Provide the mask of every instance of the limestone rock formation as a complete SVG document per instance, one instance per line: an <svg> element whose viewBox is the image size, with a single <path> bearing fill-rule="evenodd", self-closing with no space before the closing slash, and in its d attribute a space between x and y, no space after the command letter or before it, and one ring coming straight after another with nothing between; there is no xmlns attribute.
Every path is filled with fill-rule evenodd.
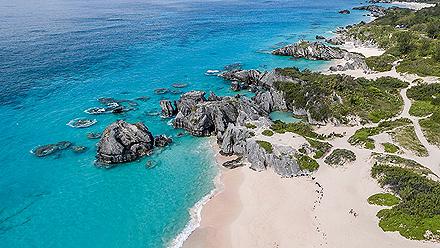
<svg viewBox="0 0 440 248"><path fill-rule="evenodd" d="M348 52L340 48L327 46L320 42L299 41L300 42L282 47L271 52L275 55L287 56L291 56L295 58L304 58L314 60L324 60L341 59L345 57Z"/></svg>
<svg viewBox="0 0 440 248"><path fill-rule="evenodd" d="M154 146L154 140L153 136L146 126L142 123L131 124L121 120L119 120L108 126L104 131L97 147L97 162L101 165L110 167L113 164L133 161L141 157L150 153Z"/></svg>
<svg viewBox="0 0 440 248"><path fill-rule="evenodd" d="M173 104L170 100L162 100L161 99L160 104L162 111L162 117L167 118L174 116L176 114L176 110Z"/></svg>

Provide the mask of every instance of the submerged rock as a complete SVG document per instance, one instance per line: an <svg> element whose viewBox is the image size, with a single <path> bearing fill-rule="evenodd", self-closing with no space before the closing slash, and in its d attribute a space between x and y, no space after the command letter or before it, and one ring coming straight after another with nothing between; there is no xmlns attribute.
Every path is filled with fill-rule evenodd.
<svg viewBox="0 0 440 248"><path fill-rule="evenodd" d="M105 129L101 139L98 144L97 151L97 162L108 166L112 164L128 162L133 161L150 153L154 146L154 139L151 133L143 123L139 123L131 124L121 120L120 120L113 123Z"/></svg>
<svg viewBox="0 0 440 248"><path fill-rule="evenodd" d="M160 95L165 94L170 92L170 90L166 88L159 88L154 90L155 94L156 94Z"/></svg>
<svg viewBox="0 0 440 248"><path fill-rule="evenodd" d="M345 9L343 10L341 10L337 13L344 14L350 14L351 12L349 10Z"/></svg>
<svg viewBox="0 0 440 248"><path fill-rule="evenodd" d="M71 147L72 151L74 151L76 153L85 153L83 152L87 151L88 148L84 146L78 146L76 145Z"/></svg>
<svg viewBox="0 0 440 248"><path fill-rule="evenodd" d="M321 35L316 35L315 38L316 39L320 40L321 39L325 39L325 37Z"/></svg>
<svg viewBox="0 0 440 248"><path fill-rule="evenodd" d="M39 157L43 157L55 154L62 150L69 148L72 144L71 142L67 141L62 141L54 144L50 144L39 146L32 150L32 152L35 156Z"/></svg>
<svg viewBox="0 0 440 248"><path fill-rule="evenodd" d="M184 88L188 86L188 83L176 83L171 85L173 86L171 87L178 88Z"/></svg>
<svg viewBox="0 0 440 248"><path fill-rule="evenodd" d="M68 126L75 128L86 128L91 126L97 123L97 120L95 119L75 118L77 119L72 120L67 123Z"/></svg>
<svg viewBox="0 0 440 248"><path fill-rule="evenodd" d="M102 133L101 135L101 133L91 132L89 133L87 133L87 138L90 139L97 139L101 138Z"/></svg>
<svg viewBox="0 0 440 248"><path fill-rule="evenodd" d="M135 98L135 100L141 101L145 102L151 99L149 96L143 96Z"/></svg>
<svg viewBox="0 0 440 248"><path fill-rule="evenodd" d="M234 91L240 91L241 89L240 83L236 81L233 81L231 84L231 90Z"/></svg>

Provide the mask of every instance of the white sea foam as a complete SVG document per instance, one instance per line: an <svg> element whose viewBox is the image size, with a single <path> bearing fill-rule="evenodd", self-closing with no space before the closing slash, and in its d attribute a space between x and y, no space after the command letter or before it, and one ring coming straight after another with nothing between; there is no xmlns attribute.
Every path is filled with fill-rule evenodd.
<svg viewBox="0 0 440 248"><path fill-rule="evenodd" d="M204 205L208 203L211 199L224 190L224 186L221 180L221 171L219 170L214 180L215 188L206 195L200 200L191 208L189 210L190 216L190 220L185 227L168 246L168 248L178 248L182 247L184 243L193 232L200 226L201 220L201 212Z"/></svg>

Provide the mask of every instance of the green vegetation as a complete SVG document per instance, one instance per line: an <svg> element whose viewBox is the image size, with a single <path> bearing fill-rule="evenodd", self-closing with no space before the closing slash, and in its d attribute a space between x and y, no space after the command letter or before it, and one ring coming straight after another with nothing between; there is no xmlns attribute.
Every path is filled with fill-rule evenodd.
<svg viewBox="0 0 440 248"><path fill-rule="evenodd" d="M266 152L271 153L273 152L273 147L271 143L266 141L257 140L256 142L261 146L259 147L262 147Z"/></svg>
<svg viewBox="0 0 440 248"><path fill-rule="evenodd" d="M319 159L323 157L332 147L333 146L329 143L316 140L308 138L306 138L306 139L312 148L316 149L315 154L313 157L316 159Z"/></svg>
<svg viewBox="0 0 440 248"><path fill-rule="evenodd" d="M433 84L420 84L409 89L408 88L407 96L413 100L413 103L410 109L410 114L416 116L422 117L427 116L436 112L440 112L440 83L435 83Z"/></svg>
<svg viewBox="0 0 440 248"><path fill-rule="evenodd" d="M269 137L274 135L274 132L270 130L264 130L262 133L262 135L269 136Z"/></svg>
<svg viewBox="0 0 440 248"><path fill-rule="evenodd" d="M296 156L297 162L301 170L306 170L310 172L312 172L318 169L319 167L319 165L316 160L313 159L306 155L302 154L299 154Z"/></svg>
<svg viewBox="0 0 440 248"><path fill-rule="evenodd" d="M345 149L335 149L330 155L325 158L324 162L330 165L335 166L341 166L348 162L352 162L356 160L356 156L355 153L349 150Z"/></svg>
<svg viewBox="0 0 440 248"><path fill-rule="evenodd" d="M393 55L389 54L384 54L380 56L374 56L366 58L365 61L370 69L381 72L389 71L392 69L393 63L394 62L397 60Z"/></svg>
<svg viewBox="0 0 440 248"><path fill-rule="evenodd" d="M427 156L429 155L427 150L421 143L416 134L413 126L406 126L395 129L395 130L390 132L390 133L395 141L402 147L413 152L414 152L415 155L420 156Z"/></svg>
<svg viewBox="0 0 440 248"><path fill-rule="evenodd" d="M397 72L404 72L415 73L422 76L440 76L440 6L438 6L423 9L416 12L408 9L393 8L388 10L386 15L377 19L370 23L356 25L349 30L349 35L362 41L368 41L372 40L380 47L386 50L383 55L366 59L367 64L373 69L379 71L385 71L391 69L393 61L402 60L397 67Z"/></svg>
<svg viewBox="0 0 440 248"><path fill-rule="evenodd" d="M272 124L271 128L274 132L283 134L284 133L288 132L295 133L302 136L317 139L325 139L325 137L321 135L316 133L313 131L313 127L309 124L303 122L291 123L285 123L281 121L277 120Z"/></svg>
<svg viewBox="0 0 440 248"><path fill-rule="evenodd" d="M377 179L380 185L388 188L395 194L400 197L401 201L389 209L380 210L377 215L380 219L379 226L385 231L397 231L403 236L409 239L424 240L438 240L440 236L440 183L433 180L416 171L409 168L404 168L376 163L372 169L372 176Z"/></svg>
<svg viewBox="0 0 440 248"><path fill-rule="evenodd" d="M407 83L391 77L385 77L374 80L370 80L363 78L356 78L346 75L325 75L307 70L301 71L296 68L286 68L282 69L277 69L277 72L300 81L300 83L284 82L276 82L275 87L284 93L285 101L293 108L307 110L313 119L319 121L323 121L334 118L343 123L349 123L349 116L358 116L365 122L375 122L395 116L402 110L403 102L399 94L399 90L408 86Z"/></svg>
<svg viewBox="0 0 440 248"><path fill-rule="evenodd" d="M426 175L433 174L431 170L422 165L417 162L416 161L403 158L396 155L384 154L378 153L374 153L373 152L372 157L377 163L390 166L398 166L398 167L410 169L419 173Z"/></svg>
<svg viewBox="0 0 440 248"><path fill-rule="evenodd" d="M395 153L399 151L399 147L391 143L382 143L382 145L384 148L385 152L390 153Z"/></svg>
<svg viewBox="0 0 440 248"><path fill-rule="evenodd" d="M254 129L258 127L254 124L250 123L245 123L245 127L250 129Z"/></svg>
<svg viewBox="0 0 440 248"><path fill-rule="evenodd" d="M375 147L374 140L369 137L372 136L380 134L380 133L394 129L398 127L404 126L412 124L412 123L409 119L405 118L401 118L393 121L384 121L380 123L379 123L377 127L366 128L362 128L357 130L354 135L349 138L348 142L353 145L357 145L362 146L368 149L374 149Z"/></svg>
<svg viewBox="0 0 440 248"><path fill-rule="evenodd" d="M410 115L419 117L423 117L428 115L434 112L436 108L438 108L429 101L413 101L411 107L409 111Z"/></svg>
<svg viewBox="0 0 440 248"><path fill-rule="evenodd" d="M435 113L430 117L425 119L419 120L419 123L425 136L429 143L436 145L440 147L440 111L439 111Z"/></svg>
<svg viewBox="0 0 440 248"><path fill-rule="evenodd" d="M399 203L400 201L400 199L394 195L389 193L380 193L373 195L368 198L368 203L373 205L386 206L393 206Z"/></svg>

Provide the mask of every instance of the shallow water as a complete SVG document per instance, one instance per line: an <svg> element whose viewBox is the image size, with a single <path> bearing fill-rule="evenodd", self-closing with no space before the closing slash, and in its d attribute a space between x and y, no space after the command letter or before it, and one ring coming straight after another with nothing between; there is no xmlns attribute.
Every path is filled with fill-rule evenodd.
<svg viewBox="0 0 440 248"><path fill-rule="evenodd" d="M270 114L270 118L272 121L276 121L277 120L281 121L285 123L293 123L301 121L301 119L295 118L292 114L291 112L275 111Z"/></svg>
<svg viewBox="0 0 440 248"><path fill-rule="evenodd" d="M175 99L179 96L172 94L156 95L153 89L165 87L171 89L173 83L189 83L188 87L179 90L201 89L222 95L231 93L227 83L217 77L203 75L209 69L221 69L226 65L239 62L245 68L268 69L284 66L317 69L323 66L324 62L299 60L273 56L266 52L274 47L304 39L313 39L316 34L332 35L327 31L364 19L363 12L353 11L351 15L339 15L336 11L358 5L356 0L278 1L203 1L53 0L31 1L18 0L13 2L0 1L0 114L0 126L2 151L0 155L0 247L164 247L182 230L189 219L188 210L213 188L213 179L217 173L208 139L188 137L174 138L175 142L171 147L155 153L152 157L108 170L95 168L94 161L96 140L86 139L87 132L101 132L108 124L120 118L131 122L144 121L154 134L176 135L180 130L174 130L167 124L167 120L146 113L160 111L158 101L164 98ZM83 111L89 108L101 106L96 98L103 97L132 100L142 96L152 97L147 101L136 100L138 109L121 115L89 115ZM78 155L67 149L57 156L37 158L29 152L36 146L65 140L88 147L87 152ZM74 118L96 119L97 123L89 128L79 129L65 125ZM146 160L154 160L159 164L152 169L145 169Z"/></svg>

